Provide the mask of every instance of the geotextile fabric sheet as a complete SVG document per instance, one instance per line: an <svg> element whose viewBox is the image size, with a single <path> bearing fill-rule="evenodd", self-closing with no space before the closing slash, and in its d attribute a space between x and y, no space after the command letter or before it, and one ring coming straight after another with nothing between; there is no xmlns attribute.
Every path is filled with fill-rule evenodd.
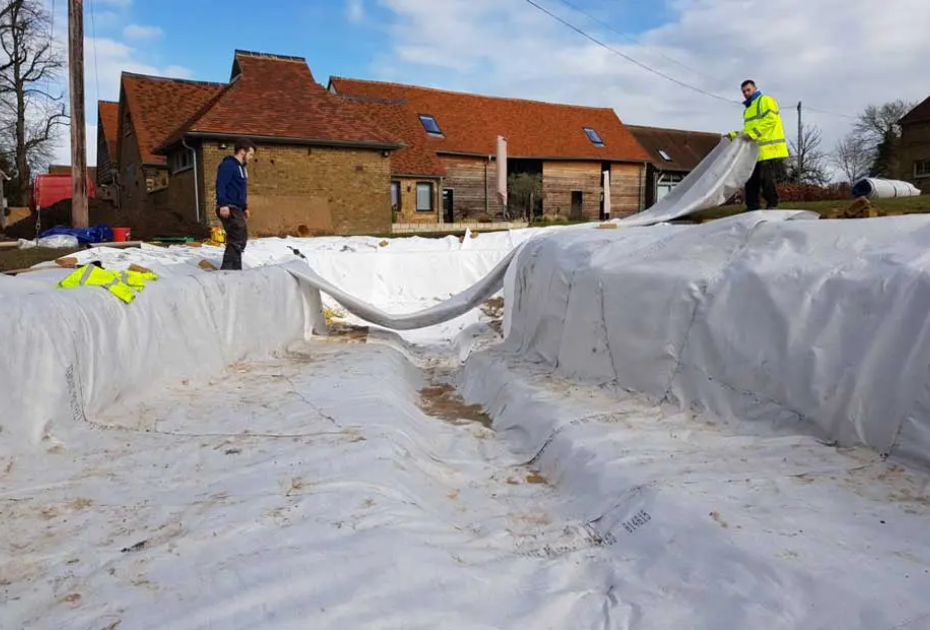
<svg viewBox="0 0 930 630"><path fill-rule="evenodd" d="M507 345L521 357L546 365L563 377L607 384L701 408L724 418L806 430L842 444L863 443L881 452L930 463L930 266L930 217L916 216L844 221L771 221L782 213L749 213L695 227L667 226L642 230L565 233L527 243L513 264L513 283L504 298L511 306Z"/></svg>

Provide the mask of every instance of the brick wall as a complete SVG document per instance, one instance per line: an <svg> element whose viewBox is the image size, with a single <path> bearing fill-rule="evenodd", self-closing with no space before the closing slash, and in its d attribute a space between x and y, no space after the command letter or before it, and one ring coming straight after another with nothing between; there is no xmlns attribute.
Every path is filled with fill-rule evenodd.
<svg viewBox="0 0 930 630"><path fill-rule="evenodd" d="M440 222L441 208L441 190L439 178L405 178L396 177L391 180L399 184L400 192L399 198L400 202L396 217L395 223L423 223L434 224ZM433 192L432 199L432 212L421 212L416 210L417 192L417 183L428 183L432 185Z"/></svg>
<svg viewBox="0 0 930 630"><path fill-rule="evenodd" d="M275 145L260 145L255 158L249 168L249 206L251 213L250 232L256 235L288 233L296 233L301 225L314 232L342 234L390 233L392 220L390 202L390 160L377 150ZM231 144L224 149L216 142L205 142L198 160L202 164L204 189L201 199L202 208L211 222L215 222L215 174L220 161L231 153Z"/></svg>
<svg viewBox="0 0 930 630"><path fill-rule="evenodd" d="M914 163L921 160L930 160L930 121L903 125L899 153L900 173L899 177L903 180L912 182L924 191L930 191L930 177L914 178Z"/></svg>
<svg viewBox="0 0 930 630"><path fill-rule="evenodd" d="M143 170L145 181L145 187L147 192L151 193L165 189L168 186L170 174L168 168L160 168L145 166Z"/></svg>
<svg viewBox="0 0 930 630"><path fill-rule="evenodd" d="M194 185L194 172L192 168L171 175L165 188L153 192L149 194L154 211L172 211L191 221L196 220L196 209ZM202 222L206 221L202 218Z"/></svg>
<svg viewBox="0 0 930 630"><path fill-rule="evenodd" d="M502 206L496 194L497 168L496 161L489 161L485 158L479 158L452 156L439 156L446 170L446 175L443 179L443 188L453 190L453 205L455 221L477 220L488 216L493 217L502 212Z"/></svg>

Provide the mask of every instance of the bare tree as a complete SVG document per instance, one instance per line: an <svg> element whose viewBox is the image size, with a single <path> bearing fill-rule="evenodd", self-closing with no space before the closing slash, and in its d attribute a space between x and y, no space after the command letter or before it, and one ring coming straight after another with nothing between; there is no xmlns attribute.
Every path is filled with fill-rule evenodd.
<svg viewBox="0 0 930 630"><path fill-rule="evenodd" d="M13 190L22 206L27 202L32 170L49 158L60 128L68 123L63 94L49 92L49 86L57 84L65 65L62 55L54 46L49 35L50 17L42 0L0 0L0 96L0 129L14 137L9 150L14 164L17 185Z"/></svg>
<svg viewBox="0 0 930 630"><path fill-rule="evenodd" d="M914 107L915 103L899 99L880 105L870 105L859 115L854 126L854 133L864 142L871 152L872 158L868 175L880 177L893 177L897 175L898 169L898 147L900 136L899 120Z"/></svg>
<svg viewBox="0 0 930 630"><path fill-rule="evenodd" d="M832 164L843 173L849 183L854 183L869 174L870 167L874 161L874 149L870 147L868 142L859 134L852 132L841 140L837 142L830 157Z"/></svg>
<svg viewBox="0 0 930 630"><path fill-rule="evenodd" d="M898 121L914 107L915 103L898 99L898 100L880 105L870 105L859 115L854 126L854 132L874 146L878 145L890 132L899 135Z"/></svg>
<svg viewBox="0 0 930 630"><path fill-rule="evenodd" d="M818 126L803 124L799 146L797 140L789 140L789 151L790 155L787 165L787 177L790 182L823 185L829 183L829 177L827 172L826 157L821 148L822 142L822 133Z"/></svg>

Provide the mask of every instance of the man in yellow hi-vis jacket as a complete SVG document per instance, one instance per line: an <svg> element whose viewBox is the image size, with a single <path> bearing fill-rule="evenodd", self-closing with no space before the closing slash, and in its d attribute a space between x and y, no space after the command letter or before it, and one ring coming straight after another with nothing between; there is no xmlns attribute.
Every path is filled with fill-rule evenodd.
<svg viewBox="0 0 930 630"><path fill-rule="evenodd" d="M754 171L745 186L745 202L748 210L760 210L760 192L765 201L768 209L777 208L779 201L776 183L784 172L784 163L789 153L778 105L774 98L759 91L753 80L747 80L740 84L744 98L744 124L742 132L732 132L728 135L732 140L741 133L753 139L759 146L759 157Z"/></svg>
<svg viewBox="0 0 930 630"><path fill-rule="evenodd" d="M119 272L105 270L93 264L89 264L78 268L59 282L58 288L73 288L81 286L99 286L106 289L112 294L127 304L132 302L136 296L136 291L141 291L147 281L159 279L156 273L148 271L135 271L131 270Z"/></svg>

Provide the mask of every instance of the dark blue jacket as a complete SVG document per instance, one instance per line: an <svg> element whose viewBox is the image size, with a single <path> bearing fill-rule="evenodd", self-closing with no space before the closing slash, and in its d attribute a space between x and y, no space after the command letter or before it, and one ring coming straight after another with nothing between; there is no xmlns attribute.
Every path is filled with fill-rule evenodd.
<svg viewBox="0 0 930 630"><path fill-rule="evenodd" d="M247 209L247 173L245 167L233 156L227 156L220 164L217 171L216 184L216 207L235 206L243 210Z"/></svg>
<svg viewBox="0 0 930 630"><path fill-rule="evenodd" d="M743 101L744 108L749 108L754 101L758 98L762 96L762 91L757 90L747 99Z"/></svg>

